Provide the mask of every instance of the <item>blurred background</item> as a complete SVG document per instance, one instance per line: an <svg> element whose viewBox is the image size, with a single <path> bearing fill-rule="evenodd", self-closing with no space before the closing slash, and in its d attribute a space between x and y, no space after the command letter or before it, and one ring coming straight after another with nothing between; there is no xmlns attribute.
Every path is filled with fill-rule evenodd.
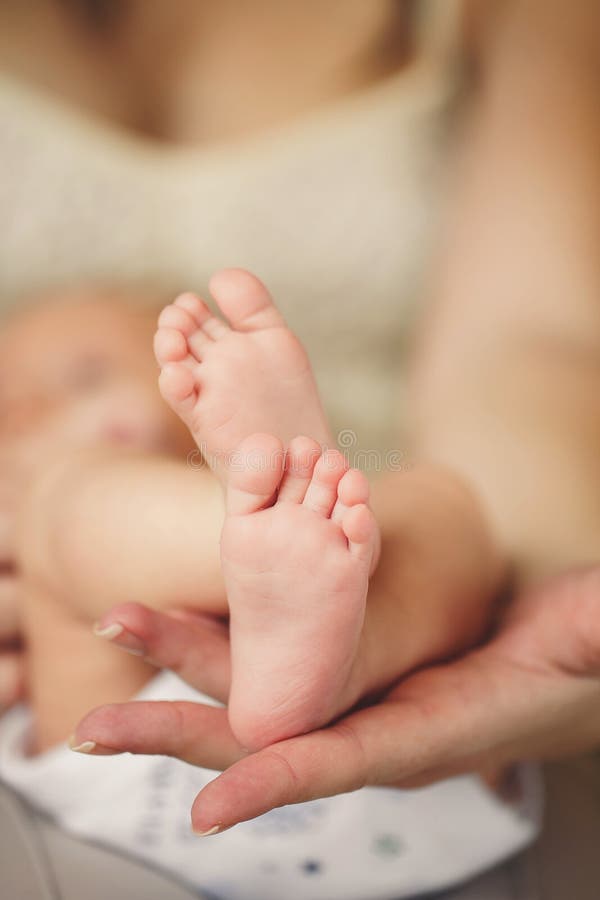
<svg viewBox="0 0 600 900"><path fill-rule="evenodd" d="M17 570L13 558L14 512L19 489L44 454L103 441L180 454L181 438L169 436L159 408L151 350L152 322L161 303L183 289L205 293L209 275L221 267L240 266L257 273L267 284L287 320L308 348L335 433L346 435L348 450L410 452L407 376L416 325L425 308L434 250L445 213L455 140L476 84L481 4L456 0L125 0L0 0L0 646L0 704L8 705L22 690ZM544 865L565 845L551 824ZM563 885L555 897L588 900L584 882L575 892ZM572 796L583 782L575 780L567 790L560 778L550 790Z"/></svg>
<svg viewBox="0 0 600 900"><path fill-rule="evenodd" d="M180 455L185 446L157 392L151 337L158 308L182 289L205 293L209 276L220 267L246 267L264 279L288 321L308 348L334 429L348 454L391 452L401 461L408 446L406 376L411 340L445 199L445 178L455 124L465 94L467 50L466 7L454 0L282 0L220 0L0 0L0 646L0 703L9 704L22 689L18 574L14 559L15 516L19 497L35 469L50 455L107 442ZM375 476L386 456L377 454L370 466Z"/></svg>

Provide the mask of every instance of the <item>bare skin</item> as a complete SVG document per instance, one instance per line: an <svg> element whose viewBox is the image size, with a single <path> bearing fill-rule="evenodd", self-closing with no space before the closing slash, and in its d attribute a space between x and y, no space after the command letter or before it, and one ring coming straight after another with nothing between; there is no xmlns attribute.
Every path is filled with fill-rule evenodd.
<svg viewBox="0 0 600 900"><path fill-rule="evenodd" d="M600 489L600 371L597 364L600 352L600 262L596 249L600 240L600 208L589 200L600 191L600 130L597 41L600 25L599 5L584 0L571 14L559 1L526 0L504 4L469 3L478 27L476 48L480 77L473 91L471 115L458 158L451 215L432 287L436 301L422 326L412 384L415 441L420 455L459 471L476 490L506 552L524 580L596 561L600 553L597 495Z"/></svg>
<svg viewBox="0 0 600 900"><path fill-rule="evenodd" d="M202 146L236 141L268 130L337 101L387 77L409 63L412 55L410 13L403 3L392 0L331 0L325 6L317 0L303 3L260 0L242 4L230 0L217 4L199 0L181 0L175 5L170 0L88 3L77 0L26 0L0 4L0 72L74 109L129 135L170 146ZM13 556L0 571L0 704L10 704L20 692L23 669L18 647L19 589ZM2 521L10 515L10 509L2 507ZM4 503L0 485L0 505Z"/></svg>
<svg viewBox="0 0 600 900"><path fill-rule="evenodd" d="M161 312L154 344L161 371L159 383L163 397L189 428L202 454L227 487L227 513L221 543L221 554L229 607L233 652L233 676L229 708L232 727L244 745L255 748L292 734L305 732L325 722L357 698L349 693L364 616L369 574L374 567L379 548L378 529L366 505L369 488L358 472L348 472L342 456L331 450L321 456L321 449L334 445L305 350L285 324L262 282L243 270L225 270L212 277L210 289L224 318L215 317L201 299L185 294ZM344 556L349 566L345 577L335 553L350 536L343 533L342 497L354 506L360 500L367 521L361 524L367 549L360 561L349 551ZM241 501L235 499L245 483L249 516L239 513ZM269 429L277 438L249 441L255 429ZM262 490L251 482L264 480L263 496L250 503L250 494ZM283 448L292 440L284 476ZM292 441L296 433L311 435L312 441Z"/></svg>
<svg viewBox="0 0 600 900"><path fill-rule="evenodd" d="M0 553L0 637L14 642L14 651L0 654L0 703L7 705L20 695L25 681L38 718L41 743L54 743L64 735L64 718L80 715L87 707L81 698L95 695L104 700L114 697L122 678L128 695L149 677L148 667L133 659L123 660L91 637L85 606L90 603L89 615L93 614L94 592L84 589L84 608L70 598L78 596L77 579L69 579L68 588L58 575L61 589L53 593L52 586L25 579L15 558L14 533L20 500L35 480L42 495L47 493L46 477L56 464L69 466L74 485L78 483L77 454L116 455L123 460L122 479L116 490L112 514L124 531L131 531L123 503L124 492L131 486L135 496L137 470L145 460L154 460L153 479L166 516L177 500L177 484L168 479L173 456L182 456L193 446L184 428L163 403L155 383L156 368L150 348L154 316L136 306L135 297L104 290L49 296L5 324L0 336L0 438L2 442L3 513ZM198 558L205 580L194 574L194 589L185 586L185 564L182 569L180 602L191 601L199 593L212 612L224 608L223 586L218 567L218 536L222 505L214 480L205 469L187 470L186 495L195 496L200 515L190 521L200 542ZM97 596L105 595L97 614L106 611L106 566L99 563L89 574ZM102 469L99 465L87 486L95 509L101 514ZM22 629L26 633L28 650L25 673L15 638ZM30 552L52 558L54 548L51 534ZM158 578L154 576L157 592L169 590L166 581ZM126 577L120 584L126 596L129 587ZM102 548L102 535L91 536Z"/></svg>
<svg viewBox="0 0 600 900"><path fill-rule="evenodd" d="M232 734L225 711L197 703L138 703L106 706L89 713L76 729L72 744L95 754L133 753L170 755L197 765L226 771L200 792L192 808L192 826L197 835L214 834L280 806L351 791L368 784L411 788L472 770L494 770L524 759L556 759L600 746L600 694L599 569L593 569L558 578L517 595L489 643L448 664L429 667L401 680L374 704L345 716L327 727L248 754ZM175 667L194 687L227 697L227 670L221 655L229 652L223 644L211 659L199 660L198 649L207 636L180 626L160 613L124 605L106 617L106 622L123 621L142 640L157 663Z"/></svg>
<svg viewBox="0 0 600 900"><path fill-rule="evenodd" d="M359 650L370 573L378 545L378 528L368 505L369 494L366 480L358 471L349 469L338 451L321 452L318 445L301 439L291 442L285 468L281 442L269 435L254 435L242 442L239 455L248 461L229 475L227 490L227 511L221 542L222 564L230 610L230 631L232 651L232 681L228 704L230 725L243 746L254 750L292 735L313 730L353 703L362 692Z"/></svg>
<svg viewBox="0 0 600 900"><path fill-rule="evenodd" d="M217 517L205 508L210 493L202 486L208 473L174 462L107 449L80 453L47 467L33 485L22 518L20 558L29 592L29 606L45 602L51 610L59 604L81 624L102 616L114 599L138 600L168 610L189 607L216 613L225 609L215 579L207 578L216 557L216 536L210 530ZM385 583L403 584L406 602L377 600L363 622L366 582L362 562L346 581L348 594L330 609L312 603L309 632L320 632L333 649L329 675L307 682L314 701L317 692L323 705L309 716L304 702L302 716L283 716L276 729L303 730L352 704L364 691L379 690L401 671L451 653L475 641L485 625L501 569L475 500L453 477L441 470L416 470L406 473L401 486L402 554L390 553L380 572ZM72 679L77 667L75 651L55 667L51 647L59 645L59 615L48 618L34 614L25 618L32 633L44 621L37 646L41 649L32 668L31 693L37 721L39 749L67 736L74 719L90 704L129 698L149 672L140 659L123 660L120 678ZM227 352L230 336L238 349L246 341L252 350L241 362L246 386L252 384L263 399L263 380L269 373L268 342L255 354L254 332L231 332L223 324L224 338L209 345L216 361L220 343ZM235 597L232 607L232 629L245 666L253 644L260 650L258 614L252 627L248 627L248 605ZM338 517L344 506L360 506L370 523L373 519L364 504L369 494L359 473L344 474L345 465L341 459ZM305 410L314 395L312 375L305 370L303 351L300 381L289 380L291 398L298 409ZM264 743L265 696L254 712L255 720L239 723L250 744ZM314 477L306 502L329 504L328 470L324 484ZM312 564L306 558L304 568L315 572L313 595L317 597L319 578L325 591L330 575L318 566L323 544ZM290 427L280 379L273 414L283 417L283 428ZM218 375L227 369L215 364L212 401L230 386L226 377L219 389ZM346 639L338 644L332 625L336 617L346 617ZM331 545L340 547L340 528L325 515ZM113 630L100 636L128 645L127 634ZM294 646L284 617L280 619L283 644ZM47 698L69 696L62 713ZM260 294L269 315L277 314L266 294ZM376 550L369 549L366 573L373 569ZM187 360L177 362L185 379L190 373ZM247 392L238 398L246 411L252 399ZM100 643L93 657L115 651ZM356 560L340 551L351 573ZM193 411L207 397L194 393ZM109 665L108 657L97 660L100 673ZM267 339L279 340L279 331L267 329ZM257 399L257 419L263 422L264 410ZM311 641L296 645L301 658ZM193 360L193 372L206 365ZM320 406L310 414L320 421ZM277 516L289 515L283 503ZM322 518L317 517L315 526L323 530ZM246 418L241 418L242 428L251 427ZM245 614L247 640L242 639ZM91 671L88 657L82 669ZM355 534L350 544L362 543ZM290 334L282 329L288 347Z"/></svg>
<svg viewBox="0 0 600 900"><path fill-rule="evenodd" d="M20 639L21 631L19 593L20 586L14 559L14 549L13 520L16 501L14 482L10 475L10 454L2 454L0 458L0 709L11 706L21 696L24 683L24 673Z"/></svg>
<svg viewBox="0 0 600 900"><path fill-rule="evenodd" d="M105 450L76 454L51 465L43 478L32 485L22 516L18 547L25 582L36 586L31 603L59 604L86 632L80 646L84 670L92 653L106 651L114 666L115 652L105 641L153 658L152 652L136 641L135 620L105 617L113 602L141 604L177 616L199 610L221 619L228 611L219 569L219 534L222 523L221 489L205 470L195 470L179 462ZM469 491L447 471L427 466L406 472L395 494L393 479L373 495L382 525L382 558L371 579L360 643L352 675L337 701L342 709L362 695L380 691L400 673L455 653L477 641L489 622L490 600L498 589L503 570L478 506ZM30 680L31 699L38 725L39 749L66 739L78 717L95 704L127 701L139 687L139 659L125 658L120 679L90 681L82 692L73 676L79 663L76 655L62 657L61 668L56 665L56 648L60 642L57 616L50 620L33 614L29 619L31 630L40 625L40 643L46 650L36 664L36 677ZM202 628L198 637L196 667L202 669L207 656L218 650L221 633L217 620L208 640ZM90 638L91 627L98 619L102 641ZM69 705L48 704L48 697L69 697ZM177 671L180 665L174 652L171 664Z"/></svg>
<svg viewBox="0 0 600 900"><path fill-rule="evenodd" d="M410 57L410 15L404 3L393 0L329 0L325 6L317 0L299 4L291 0L257 0L241 5L234 0L214 4L203 0L179 0L177 7L167 0L131 0L125 8L121 2L103 3L104 16L86 14L86 3L36 0L34 16L28 2L0 7L0 62L10 73L116 125L154 140L195 146L238 139L264 131L356 91L404 65Z"/></svg>
<svg viewBox="0 0 600 900"><path fill-rule="evenodd" d="M15 519L22 495L31 483L34 473L52 466L51 460L79 449L99 447L181 454L191 447L187 432L165 406L154 383L155 365L148 347L154 325L153 316L138 306L138 297L130 291L81 289L42 296L18 315L4 321L0 334L0 706L9 705L22 695L25 678L21 636L23 586L15 554ZM159 307L159 295L142 299Z"/></svg>
<svg viewBox="0 0 600 900"><path fill-rule="evenodd" d="M490 390L480 390L481 376L485 374L484 385L498 388L498 393L492 395L503 400L496 408L498 417L509 431L516 399L520 425L529 425L535 418L541 397L551 397L553 390L522 394L524 380L516 375L511 390L513 398L502 392L506 371L499 363L503 359L504 337L511 343L510 329L506 332L495 327L493 314L488 321L490 328L488 335L499 352L493 366L489 367L489 358L484 353L474 368L463 369L462 342L455 344L456 355L450 354L446 365L437 369L455 376L450 396L454 399L450 404L444 389L445 375L438 381L431 397L427 443L431 453L459 464L470 478L472 469L486 497L490 494L490 506L502 519L501 530L510 546L521 546L521 537L525 538L521 559L523 570L538 571L558 562L564 563L572 556L591 556L596 554L596 515L592 502L595 492L589 489L594 477L593 454L583 450L586 475L577 478L577 492L567 489L555 506L563 509L563 500L569 500L570 515L536 517L532 514L547 505L546 485L564 485L565 466L560 463L548 473L548 478L535 478L541 494L527 505L527 520L522 517L523 505L518 499L521 492L512 490L515 470L523 471L528 467L520 465L518 457L507 463L494 438L484 447L483 462L475 465L482 430L468 430L460 447L454 439L476 410L489 410ZM525 12L525 20L515 22L518 33L535 41L529 49L525 46L516 56L522 67L525 61L525 70L515 66L515 60L510 51L515 42L506 37L506 29L493 29L498 39L493 53L485 53L486 83L498 86L494 92L495 97L513 98L517 95L522 102L517 115L509 102L502 109L495 105L489 115L478 119L476 128L479 138L473 155L481 160L481 166L465 166L469 173L480 172L485 183L490 170L490 149L497 148L501 162L511 164L502 167L494 182L497 189L496 197L531 198L531 192L515 189L514 173L522 171L524 178L537 168L528 162L521 168L519 153L525 142L515 142L515 155L507 155L499 138L514 133L520 122L531 137L530 148L535 149L538 135L540 150L543 156L548 147L556 147L557 153L543 177L545 188L535 192L534 204L542 197L550 198L564 191L573 189L572 197L593 195L596 181L594 163L598 156L595 152L589 154L590 120L583 111L581 104L571 104L572 97L590 98L596 95L589 88L596 83L590 67L581 64L587 57L581 51L581 41L571 41L572 28L565 28L562 20L558 29L544 28L544 38L560 36L548 54L546 43L540 51L538 25L540 18L547 24L557 22L560 17L556 15L557 4L524 3L519 5ZM596 408L593 399L597 394L596 388L584 389L590 403L584 408L572 399L580 396L579 386L590 384L593 369L577 365L577 385L561 377L561 372L572 372L569 362L572 358L584 359L577 353L566 353L564 369L557 372L554 367L556 360L545 341L537 341L539 322L534 322L532 332L535 339L529 345L539 354L540 374L545 376L548 371L555 372L560 393L563 416L568 419L568 432L572 437L557 442L563 457L569 459L571 473L579 469L574 460L579 460L583 447L595 446L595 431L590 432L594 441L580 440L583 428L586 438L590 434L584 423L593 421L589 414ZM528 84L527 62L544 58L554 59L556 46L563 60L568 61L572 47L576 64L560 73L557 82L553 83L553 67L540 78L539 65L534 66L536 83L548 83L548 93L553 99L552 121L567 123L562 129L563 143L557 146L553 129L548 133L537 133L539 105L534 102L532 107L527 91L522 91L523 77ZM490 284L494 284L496 275L495 260L500 260L499 285L510 268L512 257L511 242L515 235L514 220L527 221L527 209L522 209L518 214L510 216L506 259L496 254L488 260L482 257L481 279L457 278L456 299L448 308L460 307L460 298L472 296L469 316L481 310ZM462 272L469 272L473 257L470 235L481 234L482 224L507 221L507 217L499 217L494 205L480 204L481 188L477 186L467 202L460 206L465 219L464 228L454 229L460 240L450 251L464 268ZM545 407L544 422L527 456L537 462L547 458L547 437L555 434L552 404ZM595 227L593 222L584 223L578 218L580 225L569 233L574 243L569 259L580 258L581 246L594 241ZM455 401L463 413L459 427L455 427L456 417L449 416L434 427L431 423L440 411L440 397L442 408L450 409ZM586 4L582 4L570 18L575 25L584 19L583 33L592 36L596 31L585 11ZM548 256L544 253L529 269L534 275L551 272ZM510 284L498 291L497 313L501 312L513 289ZM588 337L595 332L585 327L581 335L575 336L574 347L588 346ZM568 281L558 293L569 297L581 296L581 292L572 290L572 268ZM540 299L546 295L545 288L537 285L534 279L527 289L528 297L537 295ZM551 525L553 552L548 556L545 529ZM563 173L578 171L576 180L556 178L564 165ZM462 339L467 334L468 346L473 346L479 338L462 330L458 336ZM571 165L565 160L579 159L580 152L586 161L584 167ZM595 279L594 269L580 270L585 281ZM490 715L482 714L478 719L475 715L475 727L484 726ZM441 336L453 319L449 316L438 332ZM477 708L485 713L489 706L489 697ZM474 687L473 677L465 679L465 688ZM520 360L525 371L529 348ZM382 735L387 719L381 719L378 734ZM514 19L512 12L515 4L509 4L508 20ZM488 104L484 90L480 109ZM549 208L548 222L553 220L553 208ZM522 333L519 323L514 330L515 336ZM518 306L522 311L528 304L519 301ZM557 285L550 276L549 283L554 290ZM506 472L506 478L498 479L498 472ZM519 540L513 535L513 527L519 531ZM402 742L402 728L398 736L398 747ZM590 261L594 258L593 254L582 254ZM513 509L510 501L513 497L518 501ZM458 324L465 321L460 317L453 320ZM564 627L568 627L569 617L565 617ZM553 246L562 246L562 240L558 240ZM444 341L440 339L438 347L444 347ZM461 183L469 182L470 173ZM480 672L476 664L471 671ZM452 284L455 279L449 278L446 283ZM562 339L562 328L556 333ZM540 334L548 334L543 326ZM544 376L539 384L547 384ZM553 262L560 256L553 253ZM523 484L533 484L526 479ZM311 778L307 783L315 785ZM574 515L575 527L571 524Z"/></svg>
<svg viewBox="0 0 600 900"><path fill-rule="evenodd" d="M598 558L599 408L598 244L600 228L596 198L600 181L597 38L600 15L597 4L586 2L567 8L557 0L494 3L470 2L479 75L456 185L457 202L448 228L445 253L436 290L439 301L425 326L415 385L418 443L429 456L455 466L477 489L504 544L515 552L519 577L526 579L574 563ZM451 665L432 667L403 682L378 703L322 730L242 759L203 793L193 812L194 827L202 833L218 822L224 828L276 806L350 790L367 783L408 786L523 759L560 758L600 747L600 653L597 568L516 595L492 640ZM165 752L202 764L229 766L244 755L232 735L219 728L214 712L193 705L185 711L189 730L178 741L168 740L169 711L126 706L95 711L77 731L77 740L93 739L120 751ZM179 655L190 669L193 650L179 633ZM153 657L160 659L156 627L151 632ZM393 593L398 587L391 580L381 588ZM393 500L385 507L393 518Z"/></svg>
<svg viewBox="0 0 600 900"><path fill-rule="evenodd" d="M366 504L370 496L366 481L357 471L348 471L341 454L329 451L315 463L320 444L330 446L331 439L308 359L298 340L288 329L260 280L242 270L226 270L211 278L211 292L226 320L214 316L200 298L185 294L161 313L155 341L162 395L185 422L206 459L227 486L228 508L221 544L223 568L229 604L233 654L233 674L230 707L231 726L244 745L253 748L318 727L357 700L364 688L363 660L358 654L369 575L375 567L380 549L379 533ZM261 501L251 510L262 516L240 518L233 514L232 486L244 476L250 483L252 473L267 480ZM282 478L282 448L298 430L317 440L308 463L301 458L312 449L292 440L289 452L289 472ZM278 441L267 452L263 443L239 442L254 426L272 429ZM336 557L342 545L340 525L352 551L361 531L364 553L346 553L347 572ZM328 525L306 514L306 509L322 512ZM278 495L273 511L261 508L272 504Z"/></svg>
<svg viewBox="0 0 600 900"><path fill-rule="evenodd" d="M114 599L143 602L158 610L192 610L223 618L228 612L219 561L219 538L223 515L222 490L207 469L194 469L176 459L111 449L75 453L52 463L32 487L19 524L23 628L26 636L28 700L35 716L37 749L44 749L65 740L77 719L92 705L131 698L155 671L135 656L126 656L93 635L93 623L102 617Z"/></svg>
<svg viewBox="0 0 600 900"><path fill-rule="evenodd" d="M242 439L257 431L275 432L285 444L298 434L306 434L326 448L335 445L323 410L310 364L304 348L286 325L263 284L253 274L232 268L218 273L211 278L210 289L224 318L213 315L202 299L189 294L183 295L162 311L154 343L157 360L161 368L159 383L163 397L188 427L198 447L215 473L223 478L236 448Z"/></svg>

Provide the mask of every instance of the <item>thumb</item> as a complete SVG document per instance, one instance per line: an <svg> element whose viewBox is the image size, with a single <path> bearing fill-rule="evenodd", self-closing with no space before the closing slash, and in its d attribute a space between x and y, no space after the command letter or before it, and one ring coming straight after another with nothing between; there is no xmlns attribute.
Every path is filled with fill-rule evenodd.
<svg viewBox="0 0 600 900"><path fill-rule="evenodd" d="M447 670L440 667L415 676L377 705L357 711L326 728L277 743L239 760L201 791L192 808L192 820L195 832L205 833L218 827L219 831L279 807L356 790L366 785L395 785L407 787L436 780L460 768L465 756L465 746L471 749L486 706L485 689L468 704L464 704L464 691L459 690L456 679L447 687Z"/></svg>

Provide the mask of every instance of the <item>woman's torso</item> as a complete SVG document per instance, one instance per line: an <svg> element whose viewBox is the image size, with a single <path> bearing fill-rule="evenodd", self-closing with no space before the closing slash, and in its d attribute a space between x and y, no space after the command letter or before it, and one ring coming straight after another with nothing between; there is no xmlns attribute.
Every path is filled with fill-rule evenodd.
<svg viewBox="0 0 600 900"><path fill-rule="evenodd" d="M425 23L422 45L413 64L346 99L245 140L200 148L179 148L146 140L75 113L70 107L6 77L0 81L0 158L4 174L0 181L0 294L7 305L27 293L75 282L113 282L202 291L212 270L229 264L253 269L267 282L289 322L309 348L335 429L343 432L348 449L380 450L403 445L403 381L410 330L439 217L447 127L456 87L450 39L438 42L440 17L447 16L448 32L456 20L438 0Z"/></svg>

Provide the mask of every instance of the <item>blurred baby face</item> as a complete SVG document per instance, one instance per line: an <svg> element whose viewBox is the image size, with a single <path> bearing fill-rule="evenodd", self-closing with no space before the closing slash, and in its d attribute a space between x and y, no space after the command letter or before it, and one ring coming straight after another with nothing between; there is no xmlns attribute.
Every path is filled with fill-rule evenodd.
<svg viewBox="0 0 600 900"><path fill-rule="evenodd" d="M63 300L49 299L11 320L0 332L0 441L18 445L23 456L91 446L116 445L151 451L180 452L188 448L189 441L179 422L160 397L157 386L157 370L152 351L152 338L156 316L131 306L115 297L86 295Z"/></svg>

